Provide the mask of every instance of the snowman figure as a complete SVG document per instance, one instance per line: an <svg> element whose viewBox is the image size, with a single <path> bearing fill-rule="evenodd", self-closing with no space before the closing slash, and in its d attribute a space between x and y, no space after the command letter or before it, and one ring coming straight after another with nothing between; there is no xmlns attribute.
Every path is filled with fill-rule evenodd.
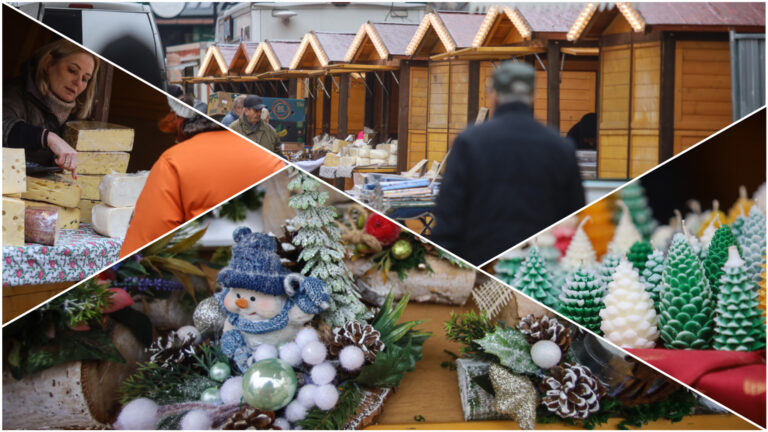
<svg viewBox="0 0 768 432"><path fill-rule="evenodd" d="M276 241L272 236L262 233L253 233L248 227L239 227L233 233L234 243L231 262L218 274L218 282L223 290L215 295L220 305L226 312L221 341L221 347L224 354L235 361L241 371L245 372L252 361L252 353L261 343L277 346L281 343L293 340L300 329L317 314L329 307L329 296L324 284L318 279L290 272L283 267L276 252Z"/></svg>

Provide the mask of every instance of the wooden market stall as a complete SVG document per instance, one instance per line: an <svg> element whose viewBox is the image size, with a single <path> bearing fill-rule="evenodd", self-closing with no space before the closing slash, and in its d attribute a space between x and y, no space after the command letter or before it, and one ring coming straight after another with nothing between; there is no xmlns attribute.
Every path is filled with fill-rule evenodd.
<svg viewBox="0 0 768 432"><path fill-rule="evenodd" d="M404 158L405 168L409 168L426 158L430 161L442 161L455 137L469 124L473 123L477 114L477 95L473 93L478 88L479 70L476 63L470 64L469 60L439 59L429 59L434 55L453 52L470 47L486 15L457 12L432 12L424 16L408 46L405 53L413 58L401 64L401 76L406 76L408 80L401 80L399 132L400 157ZM408 101L407 109L403 104Z"/></svg>
<svg viewBox="0 0 768 432"><path fill-rule="evenodd" d="M209 47L204 57L196 78L189 81L197 83L201 82L210 83L214 85L214 91L234 91L225 85L229 80L231 63L240 47L240 44L214 44Z"/></svg>
<svg viewBox="0 0 768 432"><path fill-rule="evenodd" d="M600 47L598 118L598 177L603 178L632 178L687 148L731 122L731 58L729 46L729 31L765 33L765 5L760 3L666 3L617 3L613 8L590 3L584 7L568 33L568 41L599 41Z"/></svg>
<svg viewBox="0 0 768 432"><path fill-rule="evenodd" d="M355 37L355 33L318 32L310 31L303 38L290 65L290 72L297 72L306 79L299 85L299 97L308 96L308 132L317 135L324 133L343 138L349 132L362 130L364 121L364 110L360 108L365 104L365 81L360 77L347 76L352 79L338 80L332 75L326 73L326 67L346 63L345 57L348 48Z"/></svg>
<svg viewBox="0 0 768 432"><path fill-rule="evenodd" d="M270 97L284 97L295 98L297 93L297 78L289 78L282 75L287 71L300 43L298 40L265 40L259 44L243 71L243 81L254 83L252 93Z"/></svg>

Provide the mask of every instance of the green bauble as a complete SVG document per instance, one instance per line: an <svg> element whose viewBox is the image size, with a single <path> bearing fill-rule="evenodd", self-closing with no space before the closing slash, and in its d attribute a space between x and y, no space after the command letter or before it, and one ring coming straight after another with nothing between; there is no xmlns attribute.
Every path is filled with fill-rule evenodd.
<svg viewBox="0 0 768 432"><path fill-rule="evenodd" d="M243 398L250 406L263 411L274 411L284 407L292 401L297 389L297 377L295 371L287 362L274 358L257 361L243 374Z"/></svg>
<svg viewBox="0 0 768 432"><path fill-rule="evenodd" d="M230 367L227 363L221 362L217 362L212 365L209 371L209 377L214 380L220 382L224 381L231 376L231 371Z"/></svg>
<svg viewBox="0 0 768 432"><path fill-rule="evenodd" d="M664 254L659 250L654 250L648 257L641 275L641 281L644 285L646 290L650 295L654 303L654 307L658 315L660 311L659 306L662 289L662 277L665 260Z"/></svg>
<svg viewBox="0 0 768 432"><path fill-rule="evenodd" d="M409 257L413 251L413 247L409 241L404 239L400 239L395 242L392 247L392 256L396 259L401 260L405 259Z"/></svg>
<svg viewBox="0 0 768 432"><path fill-rule="evenodd" d="M719 292L716 310L713 347L718 350L741 351L753 351L765 348L766 342L765 325L759 305L757 287L748 274L743 260L739 257L735 245L729 249L729 257L723 268L723 273L719 281Z"/></svg>
<svg viewBox="0 0 768 432"><path fill-rule="evenodd" d="M217 403L221 401L220 392L218 388L214 387L209 387L202 392L200 400L206 403Z"/></svg>
<svg viewBox="0 0 768 432"><path fill-rule="evenodd" d="M645 267L645 262L647 261L648 257L653 251L653 249L650 243L646 241L640 241L634 243L630 248L630 249L627 253L627 258L632 264L635 269L641 274Z"/></svg>
<svg viewBox="0 0 768 432"><path fill-rule="evenodd" d="M683 234L678 233L673 238L662 275L662 290L660 303L659 330L666 347L674 349L705 349L710 347L712 338L715 301L701 263Z"/></svg>
<svg viewBox="0 0 768 432"><path fill-rule="evenodd" d="M571 275L567 279L560 295L560 305L559 312L595 333L600 334L601 318L599 314L600 310L604 308L603 299L605 295L606 288L596 276L590 271L579 268Z"/></svg>
<svg viewBox="0 0 768 432"><path fill-rule="evenodd" d="M737 245L737 241L728 225L721 225L716 231L709 246L706 256L703 260L703 264L708 281L713 291L713 295L716 296L720 278L723 273L723 266L728 258L728 250L730 246Z"/></svg>
<svg viewBox="0 0 768 432"><path fill-rule="evenodd" d="M518 271L514 281L514 287L538 301L552 308L556 308L558 303L558 293L553 285L551 277L537 247L531 247L527 258Z"/></svg>

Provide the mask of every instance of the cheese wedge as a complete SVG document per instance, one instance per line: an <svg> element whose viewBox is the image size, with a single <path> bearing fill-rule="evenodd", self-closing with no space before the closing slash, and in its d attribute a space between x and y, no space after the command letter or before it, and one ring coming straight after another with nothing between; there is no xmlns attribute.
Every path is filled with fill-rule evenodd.
<svg viewBox="0 0 768 432"><path fill-rule="evenodd" d="M94 231L106 237L119 238L124 238L126 233L135 207L111 207L104 204L96 204L92 210L92 223Z"/></svg>
<svg viewBox="0 0 768 432"><path fill-rule="evenodd" d="M2 244L5 246L20 246L24 245L24 231L25 205L23 200L2 196Z"/></svg>
<svg viewBox="0 0 768 432"><path fill-rule="evenodd" d="M134 130L130 128L123 126L105 122L85 121L71 121L66 124L63 138L75 149L81 151L131 151L134 139Z"/></svg>
<svg viewBox="0 0 768 432"><path fill-rule="evenodd" d="M3 166L2 171L2 195L10 194L21 193L26 192L26 168L25 153L24 149L6 148L2 149Z"/></svg>
<svg viewBox="0 0 768 432"><path fill-rule="evenodd" d="M108 174L114 172L121 173L125 173L129 164L130 153L122 152L78 152L78 159L77 174Z"/></svg>
<svg viewBox="0 0 768 432"><path fill-rule="evenodd" d="M52 204L25 200L26 207L54 207L58 209L58 218L57 225L59 229L75 229L79 228L81 211L78 207L71 208L63 207Z"/></svg>
<svg viewBox="0 0 768 432"><path fill-rule="evenodd" d="M30 200L54 204L64 207L77 207L81 197L81 187L71 180L65 181L63 176L52 175L44 178L32 177L27 177L27 191L22 194L22 198Z"/></svg>
<svg viewBox="0 0 768 432"><path fill-rule="evenodd" d="M145 171L140 173L128 174L109 174L104 176L98 188L99 192L99 197L102 202L113 207L134 207L146 182L149 172Z"/></svg>

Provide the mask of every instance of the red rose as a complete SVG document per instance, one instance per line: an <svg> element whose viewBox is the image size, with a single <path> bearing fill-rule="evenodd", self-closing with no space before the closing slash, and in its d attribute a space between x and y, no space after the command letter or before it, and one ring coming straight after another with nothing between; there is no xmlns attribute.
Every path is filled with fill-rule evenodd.
<svg viewBox="0 0 768 432"><path fill-rule="evenodd" d="M365 224L365 232L373 236L384 246L390 245L398 239L401 231L401 228L379 214L373 213L368 218Z"/></svg>

